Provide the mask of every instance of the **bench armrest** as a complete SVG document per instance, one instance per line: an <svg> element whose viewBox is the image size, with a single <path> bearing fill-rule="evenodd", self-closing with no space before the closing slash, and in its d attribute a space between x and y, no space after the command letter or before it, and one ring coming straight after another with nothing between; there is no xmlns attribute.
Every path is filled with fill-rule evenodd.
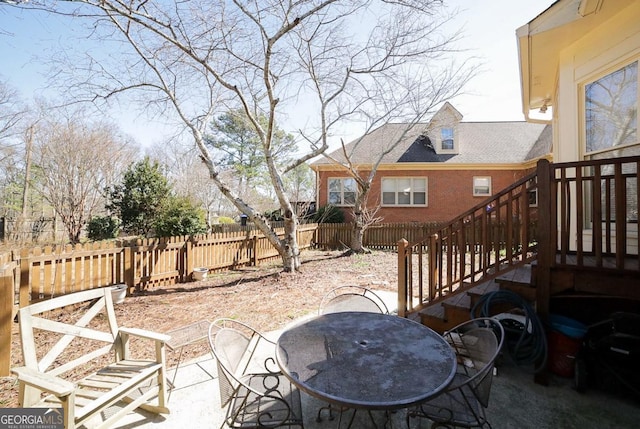
<svg viewBox="0 0 640 429"><path fill-rule="evenodd" d="M164 334L137 328L132 328L120 327L119 331L129 335L161 342L165 342L169 341L171 337L168 335Z"/></svg>
<svg viewBox="0 0 640 429"><path fill-rule="evenodd" d="M62 397L67 396L74 392L76 388L74 384L64 379L29 368L25 367L16 367L11 369L12 372L17 375L18 381L53 394L58 397Z"/></svg>

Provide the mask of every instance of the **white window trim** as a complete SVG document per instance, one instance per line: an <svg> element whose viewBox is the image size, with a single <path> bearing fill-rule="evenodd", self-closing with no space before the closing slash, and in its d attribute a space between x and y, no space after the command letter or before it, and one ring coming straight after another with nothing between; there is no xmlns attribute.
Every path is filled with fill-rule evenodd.
<svg viewBox="0 0 640 429"><path fill-rule="evenodd" d="M473 179L473 196L476 197L488 197L492 195L492 180L491 176L474 176ZM477 192L476 187L477 189L476 180L480 180L478 179L488 179L489 183L489 189L488 193L483 193Z"/></svg>
<svg viewBox="0 0 640 429"><path fill-rule="evenodd" d="M327 180L327 204L333 205L337 207L351 207L355 204L351 203L344 203L344 189L343 180L356 180L351 177L329 177ZM341 199L340 197L341 202L339 204L335 204L331 203L330 198L331 191L329 183L333 180L339 180L341 184ZM357 198L357 188L355 191L355 198Z"/></svg>
<svg viewBox="0 0 640 429"><path fill-rule="evenodd" d="M409 177L397 176L391 176L389 177L382 177L380 184L380 196L381 206L386 207L428 207L429 192L428 191L428 177L413 176ZM383 184L384 180L408 180L408 179L412 181L412 188L413 186L413 180L424 180L425 188L425 204L385 204L383 195L384 193L384 188ZM413 188L411 191L411 199L413 202ZM397 186L395 191L397 200L398 191Z"/></svg>

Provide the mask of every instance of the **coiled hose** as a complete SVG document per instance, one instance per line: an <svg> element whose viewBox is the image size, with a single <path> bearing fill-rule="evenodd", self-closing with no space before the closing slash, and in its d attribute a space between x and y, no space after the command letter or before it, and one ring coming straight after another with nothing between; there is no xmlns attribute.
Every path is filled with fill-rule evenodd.
<svg viewBox="0 0 640 429"><path fill-rule="evenodd" d="M507 290L501 290L484 294L471 310L471 318L495 316L491 311L492 306L502 304L508 304L522 311L525 318L524 326L512 319L501 319L505 332L505 348L510 358L519 368L527 370L533 366L533 372L537 373L546 368L547 360L547 342L545 329L532 306L518 294ZM527 331L530 325L531 332Z"/></svg>

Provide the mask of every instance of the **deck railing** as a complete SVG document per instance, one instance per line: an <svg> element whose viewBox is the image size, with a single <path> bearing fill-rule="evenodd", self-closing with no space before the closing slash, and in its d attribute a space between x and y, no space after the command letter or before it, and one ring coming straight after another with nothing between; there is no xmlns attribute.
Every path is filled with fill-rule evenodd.
<svg viewBox="0 0 640 429"><path fill-rule="evenodd" d="M539 194L541 207L548 207L541 219L540 229L548 232L540 237L536 274L537 282L537 312L544 315L548 314L552 268L559 266L572 266L591 269L630 272L638 272L640 265L640 255L638 251L638 213L640 209L639 187L640 183L638 172L640 165L640 156L635 156L556 164L542 163L538 164L538 181L540 188L549 191ZM608 266L611 259L615 261L613 266Z"/></svg>
<svg viewBox="0 0 640 429"><path fill-rule="evenodd" d="M492 279L504 272L537 259L537 287L538 312L546 313L548 309L550 274L552 268L558 264L573 264L585 267L587 255L595 266L602 268L606 256L615 256L617 270L632 269L637 271L640 264L637 227L639 206L638 190L640 182L638 176L639 156L601 160L553 164L545 160L539 161L535 171L482 203L457 217L429 236L411 243L401 239L398 246L398 292L399 314L406 315L439 301L452 294L465 292L480 282Z"/></svg>
<svg viewBox="0 0 640 429"><path fill-rule="evenodd" d="M532 173L519 180L509 187L460 215L431 235L413 243L401 240L398 245L398 260L399 314L403 316L410 312L419 310L429 303L437 301L447 296L467 290L480 280L495 277L509 267L530 261L534 256L538 241L537 232L538 215L536 174Z"/></svg>

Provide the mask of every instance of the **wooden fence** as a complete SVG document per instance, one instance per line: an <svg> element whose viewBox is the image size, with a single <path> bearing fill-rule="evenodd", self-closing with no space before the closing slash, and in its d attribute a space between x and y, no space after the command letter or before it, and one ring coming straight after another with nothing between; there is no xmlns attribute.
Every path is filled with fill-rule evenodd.
<svg viewBox="0 0 640 429"><path fill-rule="evenodd" d="M376 224L369 227L365 230L363 241L363 245L371 249L388 250L393 250L397 249L397 242L403 238L409 241L417 241L428 236L441 225L435 222L426 223L411 222L407 223L400 223ZM352 231L353 225L349 223L341 223L339 224L319 224L315 238L316 246L323 248L336 249L348 249L352 238Z"/></svg>
<svg viewBox="0 0 640 429"><path fill-rule="evenodd" d="M17 309L32 302L76 291L119 284L127 284L129 291L150 289L190 281L194 267L205 267L213 271L245 266L254 266L266 261L278 261L279 254L261 233L252 229L244 228L240 231L187 237L173 237L164 239L141 239L129 241L100 242L74 245L34 247L16 251L0 253L0 333L2 337L0 348L0 375L8 375L9 355L3 351L10 350L11 325ZM408 223L404 224L381 224L370 227L364 235L364 246L376 249L396 249L398 241L402 238L414 240L428 235L437 224ZM313 247L337 249L346 248L351 239L351 224L308 224L299 226L297 239L301 250ZM283 234L284 228L275 230Z"/></svg>
<svg viewBox="0 0 640 429"><path fill-rule="evenodd" d="M129 291L148 289L190 281L194 267L204 267L213 271L252 265L279 258L278 252L261 233L253 230L233 233L124 241L108 241L73 245L26 248L14 253L13 270L5 270L5 276L11 276L17 304L21 307L32 302L77 291L118 284L127 284ZM317 224L299 226L298 231L298 242L301 250L313 246ZM280 235L284 234L284 229L277 229ZM1 260L8 259L5 253Z"/></svg>
<svg viewBox="0 0 640 429"><path fill-rule="evenodd" d="M278 260L279 253L258 230L244 228L239 231L204 235L153 239L140 239L129 241L109 241L72 245L25 248L18 251L0 253L0 276L9 277L5 282L13 284L14 303L22 307L32 302L76 291L118 284L126 284L130 291L147 289L189 281L195 267L204 267L214 271L250 265L254 266L264 261ZM396 249L398 240L403 239L415 241L430 234L439 225L435 223L404 223L400 224L380 224L369 227L364 234L364 246L375 249ZM348 248L352 235L352 224L306 224L298 227L298 241L300 249L315 247L327 249ZM284 234L284 228L277 228L277 233Z"/></svg>

